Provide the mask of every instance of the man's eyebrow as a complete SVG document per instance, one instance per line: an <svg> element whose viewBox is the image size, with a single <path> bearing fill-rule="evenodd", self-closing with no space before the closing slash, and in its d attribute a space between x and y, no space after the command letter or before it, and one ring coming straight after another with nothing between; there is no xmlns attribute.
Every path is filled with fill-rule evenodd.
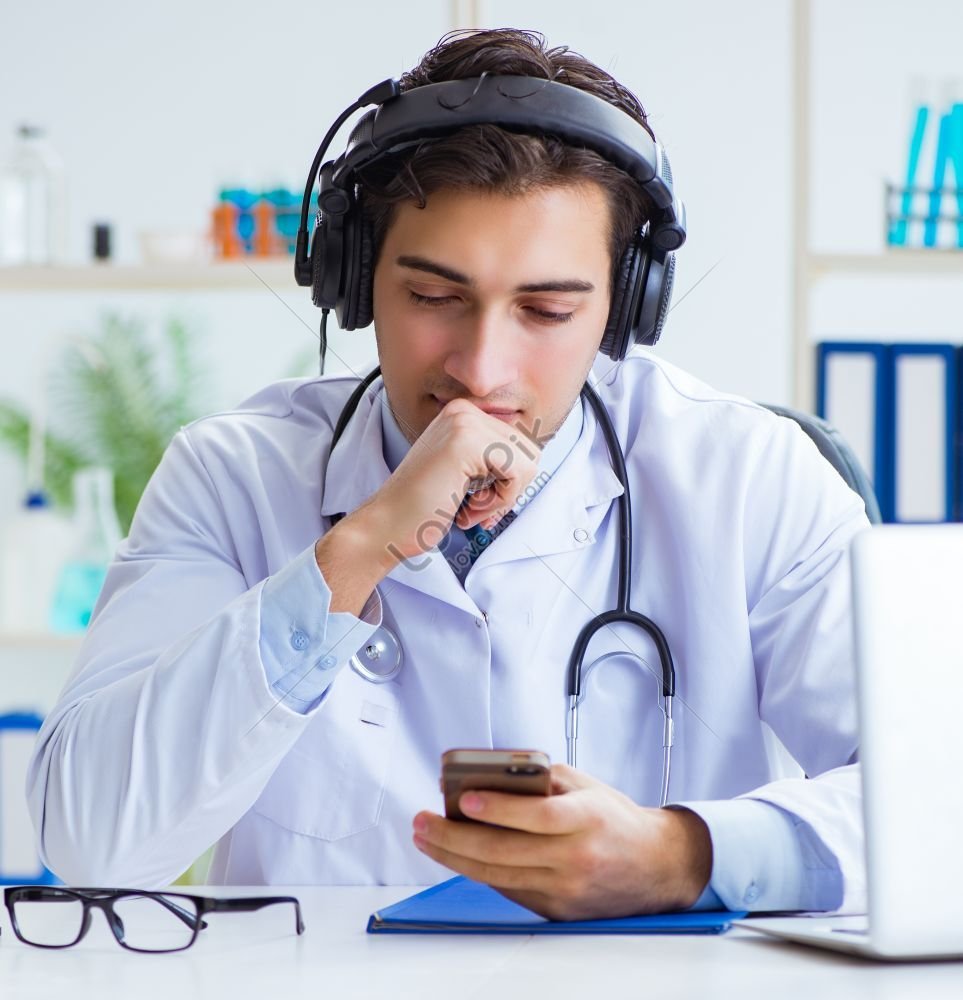
<svg viewBox="0 0 963 1000"><path fill-rule="evenodd" d="M564 280L530 283L517 286L516 292L570 292L585 293L594 291L595 287L593 283L578 279L568 279Z"/></svg>
<svg viewBox="0 0 963 1000"><path fill-rule="evenodd" d="M457 284L474 287L474 279L446 266L419 256L402 255L396 259L397 265L405 268L427 272ZM515 292L522 293L557 292L586 293L596 290L593 283L580 279L558 280L523 284L516 287Z"/></svg>
<svg viewBox="0 0 963 1000"><path fill-rule="evenodd" d="M402 267L426 272L436 275L454 283L471 287L475 284L469 277L448 267L419 256L402 255L397 258L396 263Z"/></svg>

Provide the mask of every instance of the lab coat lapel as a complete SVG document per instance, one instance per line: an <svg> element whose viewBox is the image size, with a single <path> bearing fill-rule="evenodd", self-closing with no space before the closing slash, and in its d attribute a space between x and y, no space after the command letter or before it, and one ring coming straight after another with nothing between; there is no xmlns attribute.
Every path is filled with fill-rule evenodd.
<svg viewBox="0 0 963 1000"><path fill-rule="evenodd" d="M398 564L388 575L387 580L410 587L420 592L449 604L475 617L481 615L477 605L465 591L443 554L436 548L423 555Z"/></svg>
<svg viewBox="0 0 963 1000"><path fill-rule="evenodd" d="M481 554L470 572L474 574L494 565L527 558L539 558L584 548L594 543L596 530L614 498L623 494L623 487L612 469L603 435L600 431L594 413L586 407L583 431L572 450L553 475L523 507L515 521Z"/></svg>

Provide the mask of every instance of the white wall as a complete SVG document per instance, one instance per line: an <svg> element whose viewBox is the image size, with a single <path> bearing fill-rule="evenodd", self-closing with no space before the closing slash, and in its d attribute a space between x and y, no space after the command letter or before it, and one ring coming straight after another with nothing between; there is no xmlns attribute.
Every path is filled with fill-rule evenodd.
<svg viewBox="0 0 963 1000"><path fill-rule="evenodd" d="M89 254L89 222L102 218L116 222L121 259L137 257L135 234L141 229L203 226L219 185L232 179L255 184L280 179L302 189L315 147L334 116L376 80L402 72L449 26L447 0L347 4L274 0L269 4L187 0L170 0L154 5L125 3L121 0L38 0L32 3L6 3L0 26L0 141L7 141L22 118L46 125L68 164L71 199L70 220L72 254L79 260Z"/></svg>
<svg viewBox="0 0 963 1000"><path fill-rule="evenodd" d="M686 204L690 237L679 254L674 304L660 347L661 353L721 388L770 401L788 401L791 391L789 330L790 255L791 79L790 74L791 6L788 0L681 0L627 4L612 0L563 5L547 0L489 0L482 4L486 26L510 23L523 27L550 25L550 42L569 45L613 73L640 97L656 134L669 153L676 187Z"/></svg>
<svg viewBox="0 0 963 1000"><path fill-rule="evenodd" d="M963 101L963 64L960 41L963 36L963 5L955 0L864 0L814 0L813 11L814 46L817 56L812 81L813 142L811 168L813 195L810 217L812 249L825 253L862 253L880 250L883 242L883 202L885 182L903 183L912 121L918 100L929 101L942 111L952 100ZM812 339L931 340L963 344L963 270L947 276L827 277L813 290ZM923 187L932 182L933 133L928 135L916 181ZM963 176L954 181L963 187Z"/></svg>
<svg viewBox="0 0 963 1000"><path fill-rule="evenodd" d="M171 0L154 7L107 0L78 4L64 0L40 0L32 4L5 4L0 17L0 159L8 156L15 126L23 121L44 125L68 167L69 254L74 263L89 260L90 224L101 219L113 224L118 261L139 261L138 233L145 230L204 230L219 187L229 182L302 188L316 147L333 118L373 82L406 70L450 27L448 0L338 5L279 0L267 5ZM187 316L202 336L203 351L217 363L209 409L230 406L273 378L288 374L292 358L317 344L319 313L293 281L269 291L252 278L251 292L0 294L0 395L26 400L36 383L38 366L66 335L93 331L108 309L147 317L156 328L168 315ZM330 361L361 367L374 352L370 332L341 336L335 328ZM0 520L10 511L22 486L21 470L0 452Z"/></svg>
<svg viewBox="0 0 963 1000"><path fill-rule="evenodd" d="M172 0L157 8L112 1L37 0L32 4L7 4L0 19L0 157L7 155L14 126L23 119L45 125L68 165L70 252L76 262L87 259L90 223L101 218L113 222L119 259L137 260L137 232L148 229L203 228L218 186L227 181L301 185L316 145L334 114L372 82L407 68L447 29L451 6L446 0L369 1L349 7L278 0L268 6ZM661 351L720 387L768 401L788 401L791 394L792 0L677 0L673 2L597 0L585 8L541 0L479 0L481 24L535 27L606 66L638 93L671 157L677 185L688 206L690 237L680 256L676 301ZM821 250L880 247L879 178L900 175L905 145L908 79L916 73L938 80L959 72L955 41L963 36L963 5L950 0L814 2L813 115L814 242ZM269 379L285 373L293 355L315 342L318 317L305 291L289 286L272 293L255 284L251 291L201 294L0 294L0 394L27 398L41 358L58 337L93 329L105 308L120 308L159 320L174 313L192 318L218 368L209 406L229 406ZM960 327L946 294L932 309L916 294L882 313L894 335L927 322L948 333ZM868 314L848 281L834 297L822 287L814 299L814 322L819 332L841 333ZM373 353L371 333L334 335L332 351L355 368ZM20 487L18 468L0 455L0 519L8 512Z"/></svg>
<svg viewBox="0 0 963 1000"><path fill-rule="evenodd" d="M884 181L901 182L905 172L912 113L919 97L948 103L954 93L963 101L963 60L960 53L963 34L963 5L955 0L814 0L813 9L814 46L818 60L812 77L813 139L811 174L814 193L811 215L813 249L823 252L873 252L881 247ZM926 186L931 179L931 162L921 163L918 182Z"/></svg>

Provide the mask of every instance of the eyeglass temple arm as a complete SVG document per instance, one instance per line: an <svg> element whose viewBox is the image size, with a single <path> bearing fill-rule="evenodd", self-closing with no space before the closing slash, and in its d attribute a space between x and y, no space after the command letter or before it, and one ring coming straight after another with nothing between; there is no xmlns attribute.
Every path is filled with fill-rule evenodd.
<svg viewBox="0 0 963 1000"><path fill-rule="evenodd" d="M268 897L215 898L203 897L203 912L226 912L255 911L274 904L293 903L296 911L296 928L299 935L303 933L305 929L300 906L298 899L292 896Z"/></svg>
<svg viewBox="0 0 963 1000"><path fill-rule="evenodd" d="M75 889L72 891L86 898L109 898L114 900L128 896L135 896L139 895L157 902L163 906L184 923L191 928L198 926L203 929L208 926L206 922L178 905L162 893L145 890L141 892L134 890Z"/></svg>
<svg viewBox="0 0 963 1000"><path fill-rule="evenodd" d="M159 894L155 896L150 894L150 897L163 905L187 925L192 928L198 926L204 930L208 925L201 916L196 917L164 896Z"/></svg>

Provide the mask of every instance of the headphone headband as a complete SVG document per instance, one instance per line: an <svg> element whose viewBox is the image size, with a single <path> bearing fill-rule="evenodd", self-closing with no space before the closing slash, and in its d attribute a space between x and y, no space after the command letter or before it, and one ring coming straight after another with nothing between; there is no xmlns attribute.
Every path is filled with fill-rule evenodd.
<svg viewBox="0 0 963 1000"><path fill-rule="evenodd" d="M353 187L355 172L377 159L424 140L440 138L469 125L492 124L510 131L539 135L552 134L570 146L589 148L637 180L653 208L652 230L653 242L660 250L676 250L686 239L684 209L672 190L671 170L662 146L627 113L596 96L569 85L531 77L488 75L421 86L392 97L360 120L350 136L345 152L333 162L329 181L337 191L329 194L329 204L320 203L322 211L331 211L344 202L339 193Z"/></svg>
<svg viewBox="0 0 963 1000"><path fill-rule="evenodd" d="M616 264L611 309L599 350L618 361L635 344L657 343L671 298L676 250L686 241L685 206L674 193L670 164L661 146L631 114L577 87L539 77L487 75L424 85L402 92L400 82L389 79L374 86L341 114L327 133L316 154L305 189L295 255L295 276L298 284L312 287L312 301L325 312L334 308L341 328L349 331L368 325L373 319L372 291L375 248L371 228L359 206L358 172L379 159L475 125L489 124L514 132L539 136L553 135L568 146L592 150L636 181L647 201L649 220L637 232ZM355 124L344 152L334 160L324 159L337 131L353 113L377 104ZM319 183L317 225L309 254L307 218L316 179Z"/></svg>

